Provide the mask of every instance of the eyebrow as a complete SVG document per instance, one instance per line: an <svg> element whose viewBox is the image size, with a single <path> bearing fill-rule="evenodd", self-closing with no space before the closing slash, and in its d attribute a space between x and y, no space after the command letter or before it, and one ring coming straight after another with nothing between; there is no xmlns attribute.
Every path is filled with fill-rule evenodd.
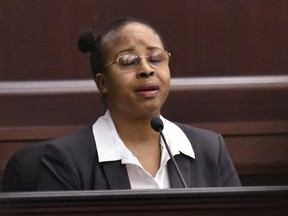
<svg viewBox="0 0 288 216"><path fill-rule="evenodd" d="M118 53L117 53L115 57L120 56L118 55L124 52L129 52L127 51L132 52L135 50L133 48L129 48L127 49L122 50ZM148 51L155 50L164 50L162 48L156 47L148 47L147 49Z"/></svg>

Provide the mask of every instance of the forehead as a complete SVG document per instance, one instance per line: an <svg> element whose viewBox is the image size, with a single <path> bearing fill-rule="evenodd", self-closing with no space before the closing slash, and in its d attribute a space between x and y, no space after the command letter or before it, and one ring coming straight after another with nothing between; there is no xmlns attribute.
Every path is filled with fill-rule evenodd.
<svg viewBox="0 0 288 216"><path fill-rule="evenodd" d="M163 45L161 40L157 33L151 28L150 27L140 23L130 23L115 31L113 32L108 35L107 36L105 41L106 47L109 51L116 52L121 52L122 50L129 49L136 49L140 47L147 48L158 48L163 49Z"/></svg>

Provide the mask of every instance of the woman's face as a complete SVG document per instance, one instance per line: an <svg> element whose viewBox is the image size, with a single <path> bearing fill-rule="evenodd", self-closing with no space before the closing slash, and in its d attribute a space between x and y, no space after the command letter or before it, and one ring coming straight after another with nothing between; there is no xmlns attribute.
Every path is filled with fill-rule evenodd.
<svg viewBox="0 0 288 216"><path fill-rule="evenodd" d="M106 97L109 109L112 114L119 114L123 116L139 118L140 117L149 117L161 114L160 110L166 99L169 91L170 81L170 72L168 64L157 64L157 62L148 63L148 59L142 58L138 63L131 66L122 66L116 63L109 65L105 74L106 75L100 74L96 77L96 81L100 90ZM164 49L163 45L159 37L152 29L145 25L138 23L130 23L115 32L110 34L105 38L104 45L107 51L107 55L106 59L108 64L113 62L120 57L127 54L135 54L141 57L150 55L151 53L155 53Z"/></svg>

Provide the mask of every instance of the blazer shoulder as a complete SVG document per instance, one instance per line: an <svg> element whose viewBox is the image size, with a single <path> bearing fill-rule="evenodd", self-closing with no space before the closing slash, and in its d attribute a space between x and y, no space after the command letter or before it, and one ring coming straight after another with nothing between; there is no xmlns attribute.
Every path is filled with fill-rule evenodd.
<svg viewBox="0 0 288 216"><path fill-rule="evenodd" d="M89 126L82 129L73 133L51 140L50 143L51 144L61 145L62 147L66 149L75 148L86 148L92 145L93 143L92 147L95 143L92 128L93 127Z"/></svg>
<svg viewBox="0 0 288 216"><path fill-rule="evenodd" d="M225 145L223 137L218 133L205 129L199 128L184 124L178 123L176 123L185 134L189 140L195 152L195 154L207 154L211 156L213 155L215 156L219 154L221 149L223 145Z"/></svg>
<svg viewBox="0 0 288 216"><path fill-rule="evenodd" d="M199 139L209 140L213 141L215 139L219 141L219 136L221 136L220 134L210 130L206 129L199 128L184 124L180 123L175 123L186 135L190 140L190 138Z"/></svg>
<svg viewBox="0 0 288 216"><path fill-rule="evenodd" d="M232 160L227 150L223 137L218 133L205 129L196 128L188 125L180 124L176 123L183 131L189 139L195 153L195 158L196 158L193 162L194 169L193 170L194 173L200 170L199 176L203 174L201 182L213 181L205 185L222 186L242 186L236 171Z"/></svg>
<svg viewBox="0 0 288 216"><path fill-rule="evenodd" d="M82 129L78 131L59 138L54 139L49 142L46 146L46 150L48 151L53 150L52 153L54 150L65 151L72 159L76 161L83 161L84 158L89 158L93 157L97 154L95 140L93 134L92 128L91 126Z"/></svg>

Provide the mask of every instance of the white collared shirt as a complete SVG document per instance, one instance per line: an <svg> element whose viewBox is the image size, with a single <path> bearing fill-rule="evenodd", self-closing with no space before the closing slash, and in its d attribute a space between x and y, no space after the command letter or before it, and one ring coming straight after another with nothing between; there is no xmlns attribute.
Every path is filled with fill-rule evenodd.
<svg viewBox="0 0 288 216"><path fill-rule="evenodd" d="M103 117L102 115L93 125L93 132L98 154L99 162L105 162L121 160L121 163L126 165L127 170L130 183L132 189L146 189L169 188L170 186L167 167L167 162L170 158L162 139L161 140L162 151L160 167L155 176L156 177L151 176L142 166L138 160L125 145L119 136L108 110ZM164 125L163 133L170 148L173 156L182 153L190 157L195 159L195 155L192 146L184 132L175 124L165 119L164 117L160 116Z"/></svg>

